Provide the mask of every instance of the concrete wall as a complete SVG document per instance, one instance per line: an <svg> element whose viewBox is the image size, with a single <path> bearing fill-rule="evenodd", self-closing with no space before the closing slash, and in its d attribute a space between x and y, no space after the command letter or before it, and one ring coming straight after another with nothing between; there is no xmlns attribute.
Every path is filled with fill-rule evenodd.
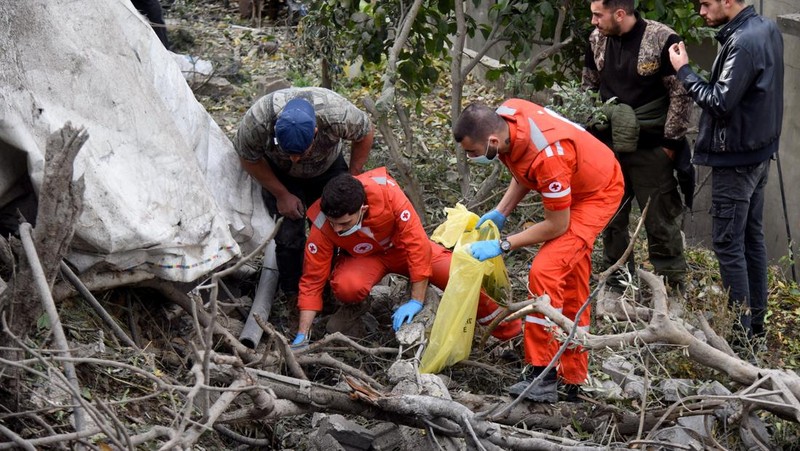
<svg viewBox="0 0 800 451"><path fill-rule="evenodd" d="M789 232L794 241L800 241L800 203L797 198L800 193L800 113L800 37L800 4L795 0L757 0L751 4L766 17L778 20L784 39L785 78L784 83L784 118L779 153L786 204L787 216L785 216L781 198L781 187L777 162L773 162L770 171L770 179L766 195L767 200L764 213L765 231L769 258L773 263L788 262L785 258L790 254L786 226L788 215ZM693 214L686 218L685 232L690 243L710 247L711 218L708 213L710 205L710 180L707 168L698 167L698 191ZM800 277L800 259L797 254L800 248L796 243L794 247L796 268ZM791 274L786 264L787 274Z"/></svg>

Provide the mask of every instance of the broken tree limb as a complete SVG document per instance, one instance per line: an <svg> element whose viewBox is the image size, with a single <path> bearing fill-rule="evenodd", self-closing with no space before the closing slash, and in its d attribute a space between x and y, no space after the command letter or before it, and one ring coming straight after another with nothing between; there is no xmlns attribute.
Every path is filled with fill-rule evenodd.
<svg viewBox="0 0 800 451"><path fill-rule="evenodd" d="M62 260L60 264L61 270L65 277L78 291L81 295L95 310L101 318L112 330L117 337L124 343L135 350L139 351L140 349L136 344L122 329L88 289L66 263Z"/></svg>
<svg viewBox="0 0 800 451"><path fill-rule="evenodd" d="M34 246L37 251L42 273L49 293L59 268L60 261L67 252L73 237L76 222L81 210L83 191L83 178L73 182L73 165L75 157L88 138L84 128L75 129L68 121L62 128L49 136L46 144L44 174L39 193L36 227L31 233ZM3 294L0 294L0 310L7 310L12 333L17 336L25 336L34 326L42 311L37 305L29 303L29 294L26 290L34 284L30 268L23 264Z"/></svg>
<svg viewBox="0 0 800 451"><path fill-rule="evenodd" d="M37 225L34 231L35 241L50 287L58 272L60 261L68 252L74 233L76 221L82 208L84 186L83 177L73 182L73 164L78 153L89 137L84 128L74 128L69 121L62 128L49 136L46 144L44 176L39 193L37 217Z"/></svg>
<svg viewBox="0 0 800 451"><path fill-rule="evenodd" d="M579 330L575 336L576 342L587 349L594 350L606 348L621 349L637 344L669 344L683 347L687 356L698 363L726 374L733 380L741 384L750 385L766 374L776 379L795 400L800 399L800 377L795 372L773 369L763 369L730 355L699 339L689 332L683 324L670 318L665 286L660 278L649 272L638 269L638 275L651 289L653 297L653 314L650 323L644 328L629 332L609 335L595 335ZM563 330L572 330L574 323L552 307L545 299L539 297L529 308L546 316ZM797 414L792 403L767 403L763 402L759 403L763 408L786 418L795 418ZM779 385L772 381L772 386Z"/></svg>
<svg viewBox="0 0 800 451"><path fill-rule="evenodd" d="M36 251L31 233L32 227L27 222L20 225L19 232L27 260L32 273L34 284L38 292L43 308L47 315L53 335L55 348L66 357L71 357L68 343L62 327L59 315L50 291L50 287ZM64 362L64 372L69 382L74 388L73 396L75 405L74 412L74 422L76 432L80 432L84 429L85 423L83 410L80 406L81 400L74 393L80 393L80 387L74 365L68 362Z"/></svg>
<svg viewBox="0 0 800 451"><path fill-rule="evenodd" d="M142 270L124 271L125 272L106 271L102 269L91 269L80 275L81 281L88 291L93 292L105 291L120 287L134 285L157 278L153 273ZM55 284L53 291L53 298L59 301L75 295L79 293L76 288L69 283L61 282Z"/></svg>

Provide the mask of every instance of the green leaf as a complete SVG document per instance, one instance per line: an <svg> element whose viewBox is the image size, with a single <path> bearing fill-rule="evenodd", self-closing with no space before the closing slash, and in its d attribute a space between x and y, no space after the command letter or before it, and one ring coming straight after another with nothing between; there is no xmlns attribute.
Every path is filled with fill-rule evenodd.
<svg viewBox="0 0 800 451"><path fill-rule="evenodd" d="M37 330L41 331L42 330L49 330L50 328L50 323L49 316L46 314L48 313L44 313L38 318L37 323Z"/></svg>

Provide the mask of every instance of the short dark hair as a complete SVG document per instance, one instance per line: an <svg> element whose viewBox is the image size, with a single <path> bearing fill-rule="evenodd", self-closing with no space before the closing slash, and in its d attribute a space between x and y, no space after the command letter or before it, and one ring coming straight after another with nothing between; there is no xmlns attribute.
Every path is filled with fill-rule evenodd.
<svg viewBox="0 0 800 451"><path fill-rule="evenodd" d="M505 122L493 109L485 105L477 103L472 103L465 108L459 117L453 129L454 138L456 142L460 143L464 137L468 137L473 141L486 141L490 135L501 130Z"/></svg>
<svg viewBox="0 0 800 451"><path fill-rule="evenodd" d="M343 174L335 177L328 182L323 189L321 197L321 210L328 218L339 218L345 215L357 213L366 200L366 194L362 183L350 174Z"/></svg>
<svg viewBox="0 0 800 451"><path fill-rule="evenodd" d="M614 11L620 9L626 12L625 13L630 15L634 14L634 0L591 0L591 4L597 1L601 1L604 8L608 8Z"/></svg>

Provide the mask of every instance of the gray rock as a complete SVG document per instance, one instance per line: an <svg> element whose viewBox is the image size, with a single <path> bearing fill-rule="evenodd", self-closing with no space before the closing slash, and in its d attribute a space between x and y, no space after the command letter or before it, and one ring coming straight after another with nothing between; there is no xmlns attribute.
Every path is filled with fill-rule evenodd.
<svg viewBox="0 0 800 451"><path fill-rule="evenodd" d="M674 443L689 447L689 449L696 450L704 450L703 444L694 438L682 427L670 427L657 432L653 437L655 440L667 443Z"/></svg>
<svg viewBox="0 0 800 451"><path fill-rule="evenodd" d="M415 380L401 380L394 386L391 392L392 395L416 395L420 394L421 390L421 386L417 384Z"/></svg>
<svg viewBox="0 0 800 451"><path fill-rule="evenodd" d="M623 389L623 394L624 398L629 399L640 399L644 395L645 389L645 383L642 377L631 374L629 374L624 382Z"/></svg>
<svg viewBox="0 0 800 451"><path fill-rule="evenodd" d="M259 97L281 89L291 88L291 83L282 77L275 77L257 76L259 77L254 77L252 81L256 89L256 91Z"/></svg>
<svg viewBox="0 0 800 451"><path fill-rule="evenodd" d="M662 392L665 400L669 402L674 402L684 397L692 395L695 391L694 382L689 379L666 379L661 381L658 387Z"/></svg>
<svg viewBox="0 0 800 451"><path fill-rule="evenodd" d="M427 395L439 398L451 400L452 398L443 380L436 375L430 374L420 374L420 381L422 385L421 394Z"/></svg>
<svg viewBox="0 0 800 451"><path fill-rule="evenodd" d="M330 444L330 440L324 438L327 436L332 437L340 445L342 449L349 451L369 450L374 439L373 433L368 429L351 421L340 415L328 415L319 421L314 442L321 443Z"/></svg>
<svg viewBox="0 0 800 451"><path fill-rule="evenodd" d="M677 420L678 425L682 426L695 432L700 436L705 438L709 438L709 435L706 429L705 423L707 418L710 420L709 429L713 430L716 420L713 416L697 415L694 416L682 417Z"/></svg>
<svg viewBox="0 0 800 451"><path fill-rule="evenodd" d="M222 77L217 77L215 76L203 82L191 85L195 94L208 96L215 98L231 95L234 91L234 86L226 79Z"/></svg>
<svg viewBox="0 0 800 451"><path fill-rule="evenodd" d="M414 366L410 361L404 360L400 360L393 363L387 371L387 376L390 383L395 384L403 380L416 380L416 370Z"/></svg>
<svg viewBox="0 0 800 451"><path fill-rule="evenodd" d="M619 400L623 399L623 392L622 388L616 383L610 380L604 382L603 380L601 390L599 391L600 397L610 400Z"/></svg>
<svg viewBox="0 0 800 451"><path fill-rule="evenodd" d="M380 423L380 424L372 428L371 431L374 437L371 449L375 451L392 451L402 449L406 449L404 446L404 439L401 433L401 429L398 425L391 423Z"/></svg>
<svg viewBox="0 0 800 451"><path fill-rule="evenodd" d="M619 385L624 385L625 380L629 374L633 374L634 370L634 365L626 360L625 358L618 355L613 355L602 362L602 371L611 377L614 382Z"/></svg>
<svg viewBox="0 0 800 451"><path fill-rule="evenodd" d="M710 383L706 383L697 388L697 395L708 395L723 396L727 396L732 394L730 390L718 381L711 381Z"/></svg>

